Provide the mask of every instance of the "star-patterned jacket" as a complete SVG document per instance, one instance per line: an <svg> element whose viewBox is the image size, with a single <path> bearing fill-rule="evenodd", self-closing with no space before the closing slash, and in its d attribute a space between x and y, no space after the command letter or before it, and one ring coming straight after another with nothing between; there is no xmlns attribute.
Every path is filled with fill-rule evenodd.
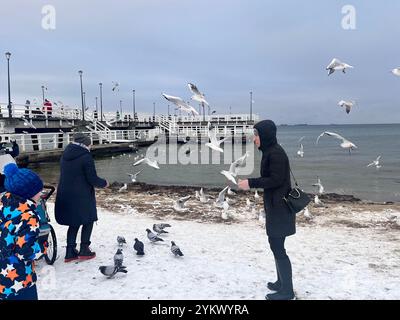
<svg viewBox="0 0 400 320"><path fill-rule="evenodd" d="M40 246L38 242L40 219L36 212L36 206L33 201L27 200L10 193L5 193L1 195L0 210L0 300L9 298L16 295L25 288L29 288L35 284L37 277L34 268L34 260L38 259L46 252L46 246Z"/></svg>

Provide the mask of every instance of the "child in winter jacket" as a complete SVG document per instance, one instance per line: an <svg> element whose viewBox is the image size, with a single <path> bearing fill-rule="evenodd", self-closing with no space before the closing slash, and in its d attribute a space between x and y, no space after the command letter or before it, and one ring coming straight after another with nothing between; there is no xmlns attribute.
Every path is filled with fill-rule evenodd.
<svg viewBox="0 0 400 320"><path fill-rule="evenodd" d="M43 183L39 177L33 172L27 169L20 169L13 163L5 166L4 171L6 192L1 194L0 207L0 300L4 299L9 300L37 300L36 277L34 261L40 258L45 253L46 247L39 246L38 239L40 223L40 219L36 212L36 204L39 200L43 187Z"/></svg>

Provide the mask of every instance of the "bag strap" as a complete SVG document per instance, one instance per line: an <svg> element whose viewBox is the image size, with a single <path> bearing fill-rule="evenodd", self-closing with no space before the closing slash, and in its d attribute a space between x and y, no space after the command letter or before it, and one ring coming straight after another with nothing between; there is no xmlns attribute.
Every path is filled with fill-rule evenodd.
<svg viewBox="0 0 400 320"><path fill-rule="evenodd" d="M294 181L296 186L299 187L299 185L289 165L289 169Z"/></svg>

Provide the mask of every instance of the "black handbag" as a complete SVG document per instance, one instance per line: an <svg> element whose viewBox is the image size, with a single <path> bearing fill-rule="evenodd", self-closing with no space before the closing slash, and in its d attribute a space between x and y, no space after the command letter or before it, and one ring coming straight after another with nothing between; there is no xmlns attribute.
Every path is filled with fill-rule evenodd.
<svg viewBox="0 0 400 320"><path fill-rule="evenodd" d="M309 204L311 200L309 196L303 191L301 189L295 178L291 169L290 170L290 171L295 183L295 187L290 190L289 192L283 199L287 205L290 211L294 214L296 214L302 211Z"/></svg>

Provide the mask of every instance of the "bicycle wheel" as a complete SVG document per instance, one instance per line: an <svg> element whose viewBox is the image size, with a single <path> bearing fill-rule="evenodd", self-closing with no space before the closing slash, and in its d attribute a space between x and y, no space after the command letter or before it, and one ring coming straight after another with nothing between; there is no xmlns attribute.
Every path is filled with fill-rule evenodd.
<svg viewBox="0 0 400 320"><path fill-rule="evenodd" d="M56 260L57 256L57 241L55 232L52 226L50 224L50 232L48 238L48 245L47 252L45 256L45 260L48 265L53 265Z"/></svg>

